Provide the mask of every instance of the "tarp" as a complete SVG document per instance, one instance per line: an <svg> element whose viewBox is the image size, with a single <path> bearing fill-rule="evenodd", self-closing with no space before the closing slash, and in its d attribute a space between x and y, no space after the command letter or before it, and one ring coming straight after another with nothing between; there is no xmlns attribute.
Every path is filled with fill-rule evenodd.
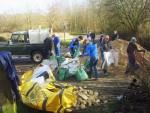
<svg viewBox="0 0 150 113"><path fill-rule="evenodd" d="M31 79L36 77L33 77L33 72L36 70L30 70L26 72L25 72L21 78L22 84L19 88L23 103L26 104L26 105L36 109L46 111L50 111L56 113L63 113L66 109L70 109L74 107L76 104L77 103L76 88L70 85L66 84L61 84L57 82L54 80L49 81L45 80L45 82L41 84L37 80L37 82ZM51 77L54 75L49 75L52 73L48 73L50 78ZM48 72L50 71L48 70L47 70Z"/></svg>

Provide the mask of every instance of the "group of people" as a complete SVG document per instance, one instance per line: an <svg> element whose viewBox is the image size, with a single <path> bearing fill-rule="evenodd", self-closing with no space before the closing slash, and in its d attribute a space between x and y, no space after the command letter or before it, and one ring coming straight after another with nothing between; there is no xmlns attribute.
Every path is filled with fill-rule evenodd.
<svg viewBox="0 0 150 113"><path fill-rule="evenodd" d="M90 68L89 75L94 75L93 77L97 79L98 79L100 74L98 73L97 66L99 59L99 54L100 52L101 64L101 68L104 74L104 75L108 75L108 67L107 62L104 56L104 52L107 52L112 49L112 47L111 42L118 39L119 37L118 33L119 32L115 31L114 32L111 36L100 33L100 37L98 38L97 39L95 33L89 32L86 37L86 38L82 36L78 36L77 38L73 38L70 43L69 46L69 50L72 58L79 57L79 56L81 57L88 56L89 58L89 64ZM132 37L131 41L130 41L127 49L128 59L128 63L127 68L125 72L125 74L127 74L132 71L136 70L139 67L137 63L136 62L135 52L145 52L145 50L138 50L136 44L136 38L134 37ZM54 34L53 34L51 38L46 38L44 41L45 47L45 51L47 55L47 59L52 53L52 45L54 45L54 49L56 57L61 55L61 41L59 37ZM78 51L79 53L81 49L83 50L81 55L77 54ZM81 44L80 42L82 41L83 43ZM93 76L88 76L91 77Z"/></svg>

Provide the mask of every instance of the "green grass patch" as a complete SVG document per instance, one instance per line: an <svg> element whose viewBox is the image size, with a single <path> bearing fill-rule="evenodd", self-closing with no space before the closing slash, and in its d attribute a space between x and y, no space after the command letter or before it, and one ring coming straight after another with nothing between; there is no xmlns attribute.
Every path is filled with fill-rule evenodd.
<svg viewBox="0 0 150 113"><path fill-rule="evenodd" d="M120 102L119 104L116 100L115 102L103 104L102 105L87 107L86 109L80 110L76 110L70 113L113 113L117 111L118 111L118 110L120 106ZM50 113L52 112L48 112L34 109L27 106L21 102L17 102L13 104L7 104L2 107L2 113Z"/></svg>
<svg viewBox="0 0 150 113"><path fill-rule="evenodd" d="M67 40L64 41L64 40L61 42L62 46L68 47L71 41L71 39L67 39Z"/></svg>
<svg viewBox="0 0 150 113"><path fill-rule="evenodd" d="M83 33L75 32L70 32L70 35L75 35L73 36L82 35L87 35L87 33Z"/></svg>
<svg viewBox="0 0 150 113"><path fill-rule="evenodd" d="M49 112L43 111L34 109L27 106L21 102L17 102L13 104L8 103L8 104L2 106L2 113L44 113L42 112L47 113L51 113Z"/></svg>

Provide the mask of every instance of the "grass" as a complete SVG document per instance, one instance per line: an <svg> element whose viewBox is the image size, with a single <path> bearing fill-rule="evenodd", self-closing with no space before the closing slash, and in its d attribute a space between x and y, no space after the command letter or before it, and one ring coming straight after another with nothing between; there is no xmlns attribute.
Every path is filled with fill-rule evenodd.
<svg viewBox="0 0 150 113"><path fill-rule="evenodd" d="M118 110L120 106L118 102L115 101L111 103L108 103L101 105L96 106L88 107L86 109L74 111L71 113L113 113L117 111L118 111ZM25 105L21 102L15 102L17 103L11 104L9 103L3 106L2 109L2 113L49 113L51 112L42 111L33 109Z"/></svg>
<svg viewBox="0 0 150 113"><path fill-rule="evenodd" d="M2 113L43 113L43 111L38 110L34 109L31 108L25 105L21 102L16 102L12 104L8 103L2 106ZM49 113L51 112L46 112L44 111L44 113ZM0 112L1 113L1 110Z"/></svg>
<svg viewBox="0 0 150 113"><path fill-rule="evenodd" d="M70 42L71 42L71 39L67 39L69 40L63 41L61 42L62 46L68 47Z"/></svg>

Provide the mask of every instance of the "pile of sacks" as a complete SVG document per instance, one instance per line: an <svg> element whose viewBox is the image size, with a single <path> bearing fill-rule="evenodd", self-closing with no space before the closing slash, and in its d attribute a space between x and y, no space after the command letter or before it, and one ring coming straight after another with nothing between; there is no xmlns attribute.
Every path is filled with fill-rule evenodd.
<svg viewBox="0 0 150 113"><path fill-rule="evenodd" d="M49 65L50 65L51 68L54 73L55 71L55 75L57 79L57 80L62 81L67 79L72 76L76 78L75 79L79 81L86 80L88 79L88 76L85 70L84 65L81 65L81 63L79 59L80 58L73 58L75 59L69 58L64 58L64 62L63 60L58 66L58 60L60 60L54 57L53 57L51 58L49 59L51 60L43 60L42 64Z"/></svg>

